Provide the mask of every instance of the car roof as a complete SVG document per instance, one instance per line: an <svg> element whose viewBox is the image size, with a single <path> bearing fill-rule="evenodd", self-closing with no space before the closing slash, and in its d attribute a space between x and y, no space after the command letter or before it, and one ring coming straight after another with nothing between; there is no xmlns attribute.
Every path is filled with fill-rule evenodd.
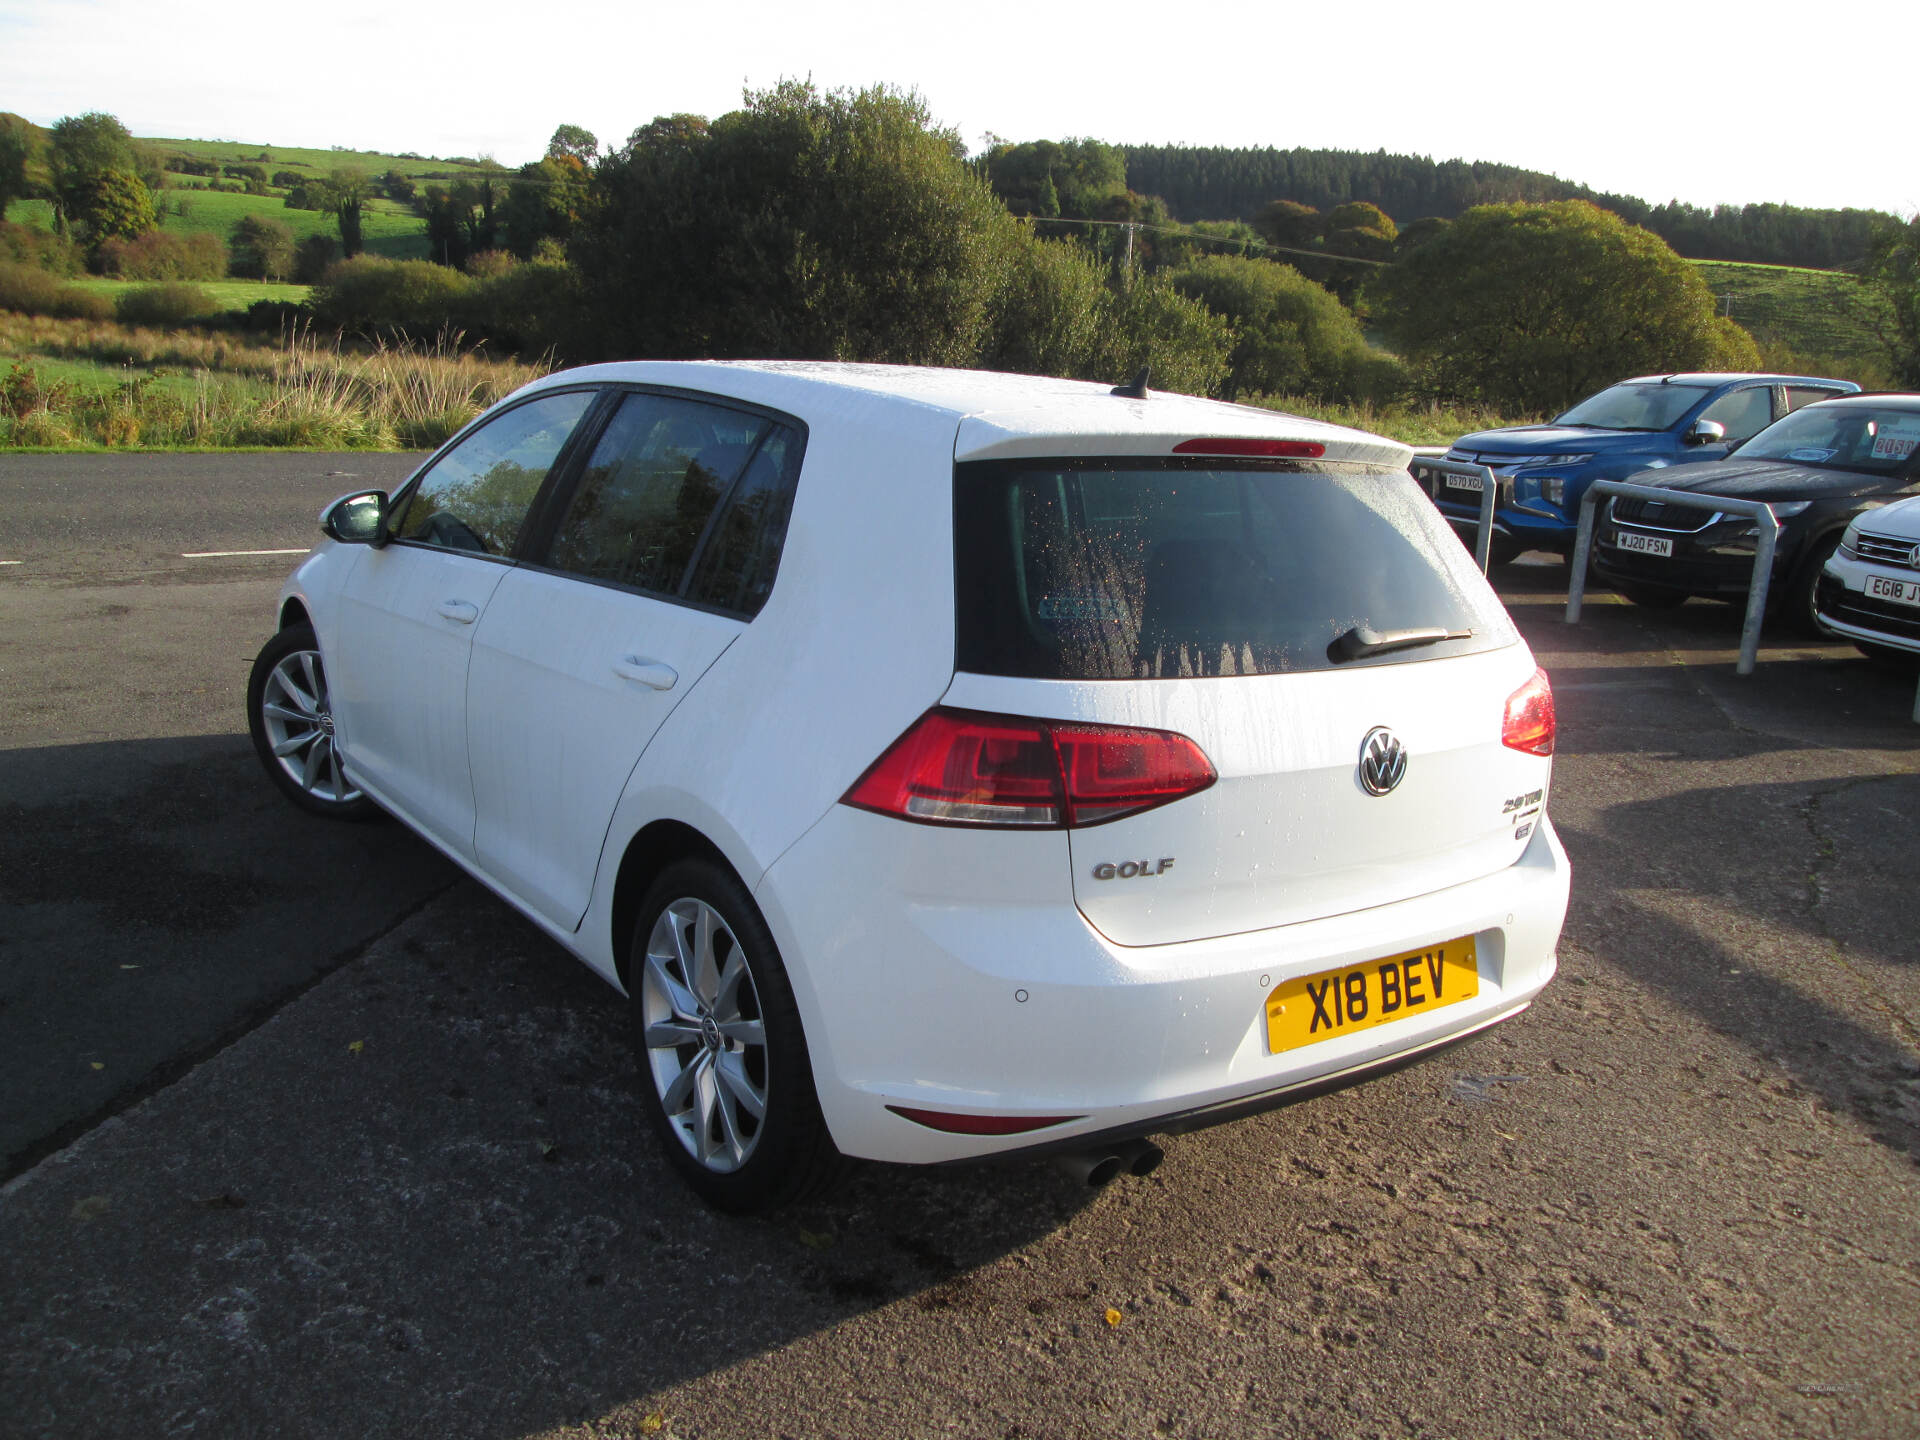
<svg viewBox="0 0 1920 1440"><path fill-rule="evenodd" d="M1639 376L1615 382L1617 384L1645 384L1666 383L1714 386L1757 381L1776 384L1804 383L1857 389L1853 382L1827 377L1760 372L1680 372Z"/></svg>
<svg viewBox="0 0 1920 1440"><path fill-rule="evenodd" d="M1021 456L1116 454L1167 455L1179 441L1203 437L1301 440L1323 444L1327 458L1404 469L1412 456L1409 446L1369 433L1281 412L1159 391L1140 399L1114 395L1112 385L1060 378L957 369L812 361L629 361L556 372L521 392L574 383L624 383L687 387L756 402L795 414L812 425L842 418L868 425L885 423L885 409L876 412L876 400L925 419L930 411L952 419L956 461Z"/></svg>
<svg viewBox="0 0 1920 1440"><path fill-rule="evenodd" d="M1836 397L1816 403L1823 408L1843 407L1848 408L1870 408L1920 411L1920 392L1866 392Z"/></svg>

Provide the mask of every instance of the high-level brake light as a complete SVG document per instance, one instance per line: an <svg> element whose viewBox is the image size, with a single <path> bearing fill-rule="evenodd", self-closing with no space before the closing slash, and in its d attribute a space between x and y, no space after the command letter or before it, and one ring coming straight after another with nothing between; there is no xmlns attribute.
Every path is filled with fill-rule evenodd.
<svg viewBox="0 0 1920 1440"><path fill-rule="evenodd" d="M1038 720L935 707L907 730L842 798L845 804L920 823L1023 828L1070 828L1110 821L1193 794L1212 786L1218 775L1205 755L1188 737L1161 730Z"/></svg>
<svg viewBox="0 0 1920 1440"><path fill-rule="evenodd" d="M1179 455L1210 455L1318 459L1325 455L1325 446L1319 442L1238 437L1189 439L1176 444L1172 453Z"/></svg>

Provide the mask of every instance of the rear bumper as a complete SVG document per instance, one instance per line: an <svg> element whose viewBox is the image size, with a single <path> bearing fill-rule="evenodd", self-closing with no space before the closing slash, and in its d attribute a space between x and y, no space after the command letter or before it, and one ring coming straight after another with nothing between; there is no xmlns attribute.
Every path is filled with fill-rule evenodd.
<svg viewBox="0 0 1920 1440"><path fill-rule="evenodd" d="M1570 879L1564 850L1544 820L1514 866L1430 895L1292 926L1179 944L1123 948L1097 934L1071 903L1063 835L1005 835L992 849L1000 873L968 876L972 893L996 896L996 904L953 902L945 869L979 837L916 827L839 806L770 869L757 894L795 983L822 1108L836 1143L847 1154L895 1162L936 1163L1018 1152L1079 1149L1107 1138L1200 1127L1353 1083L1523 1010L1551 977ZM1273 985L1468 935L1476 937L1480 988L1473 998L1278 1054L1268 1053L1264 1001ZM1018 1136L961 1136L930 1129L891 1112L889 1105L986 1116L1075 1116L1068 1122Z"/></svg>

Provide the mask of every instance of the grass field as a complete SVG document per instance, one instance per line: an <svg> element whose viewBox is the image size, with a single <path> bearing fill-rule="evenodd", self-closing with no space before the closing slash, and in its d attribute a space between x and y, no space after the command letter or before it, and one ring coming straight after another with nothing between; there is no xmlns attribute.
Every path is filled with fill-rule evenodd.
<svg viewBox="0 0 1920 1440"><path fill-rule="evenodd" d="M215 299L223 310L242 311L261 300L301 304L312 290L310 286L260 281L224 279L216 281L201 280L187 282L205 291ZM66 282L78 288L116 298L121 292L153 282L120 280L83 276Z"/></svg>
<svg viewBox="0 0 1920 1440"><path fill-rule="evenodd" d="M260 196L170 187L155 198L161 229L182 233L212 232L228 240L240 219L251 214L263 215L287 225L297 241L315 233L338 239L338 225L331 213L287 208L282 193ZM427 259L425 220L400 205L382 198L366 202L361 221L366 252L392 259ZM53 221L51 205L43 200L25 200L7 207L6 220L51 230Z"/></svg>
<svg viewBox="0 0 1920 1440"><path fill-rule="evenodd" d="M280 147L256 142L143 138L139 141L164 155L180 155L229 163L260 164L269 171L287 169L322 175L335 168L358 168L376 176L392 169L418 180L443 180L486 173L501 174L500 168L435 157L406 157L380 152L363 152L329 148Z"/></svg>
<svg viewBox="0 0 1920 1440"><path fill-rule="evenodd" d="M1887 320L1884 300L1847 273L1739 263L1692 261L1720 303L1721 310L1754 335L1769 366L1785 372L1818 374L1853 380L1868 388L1884 388L1888 382L1888 356L1875 327Z"/></svg>

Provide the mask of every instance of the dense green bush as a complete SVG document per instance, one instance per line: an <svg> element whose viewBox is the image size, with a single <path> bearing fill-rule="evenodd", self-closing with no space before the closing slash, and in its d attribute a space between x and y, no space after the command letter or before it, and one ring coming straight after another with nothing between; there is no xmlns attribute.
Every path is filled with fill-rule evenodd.
<svg viewBox="0 0 1920 1440"><path fill-rule="evenodd" d="M1449 227L1370 279L1366 293L1378 323L1441 399L1479 402L1522 413L1552 413L1624 375L1650 372L1753 367L1759 356L1746 332L1716 316L1714 298L1695 268L1679 258L1660 238L1584 201L1496 205L1467 210Z"/></svg>
<svg viewBox="0 0 1920 1440"><path fill-rule="evenodd" d="M283 222L266 215L250 214L242 217L234 226L231 243L230 273L238 277L277 281L286 280L294 268L295 244L291 229Z"/></svg>
<svg viewBox="0 0 1920 1440"><path fill-rule="evenodd" d="M295 186L302 184L306 178L301 172L283 169L273 172L271 179L272 185L283 188Z"/></svg>
<svg viewBox="0 0 1920 1440"><path fill-rule="evenodd" d="M1369 350L1357 319L1333 295L1286 264L1225 255L1204 258L1167 273L1174 289L1202 303L1232 324L1234 338L1222 395L1231 400L1244 393L1286 394L1339 402L1387 400L1396 387L1396 362Z"/></svg>
<svg viewBox="0 0 1920 1440"><path fill-rule="evenodd" d="M35 226L0 221L0 262L39 268L58 275L71 276L80 269L80 255L78 249L69 238Z"/></svg>
<svg viewBox="0 0 1920 1440"><path fill-rule="evenodd" d="M293 278L296 283L312 285L317 284L339 256L338 242L329 235L313 234L302 238L295 246L293 270Z"/></svg>
<svg viewBox="0 0 1920 1440"><path fill-rule="evenodd" d="M186 324L217 314L222 307L203 287L184 282L166 282L138 287L120 293L114 305L115 318L127 325L169 326Z"/></svg>
<svg viewBox="0 0 1920 1440"><path fill-rule="evenodd" d="M462 273L423 261L395 261L363 255L331 266L308 299L320 324L352 334L426 337L460 325L463 305L475 288L475 281Z"/></svg>
<svg viewBox="0 0 1920 1440"><path fill-rule="evenodd" d="M130 238L110 237L94 248L93 267L98 273L116 278L154 281L220 279L228 273L228 250L219 236L208 232L182 233L152 230Z"/></svg>
<svg viewBox="0 0 1920 1440"><path fill-rule="evenodd" d="M69 285L63 285L57 277L43 269L0 260L0 309L31 315L98 320L109 318L113 313L112 302L106 297Z"/></svg>

